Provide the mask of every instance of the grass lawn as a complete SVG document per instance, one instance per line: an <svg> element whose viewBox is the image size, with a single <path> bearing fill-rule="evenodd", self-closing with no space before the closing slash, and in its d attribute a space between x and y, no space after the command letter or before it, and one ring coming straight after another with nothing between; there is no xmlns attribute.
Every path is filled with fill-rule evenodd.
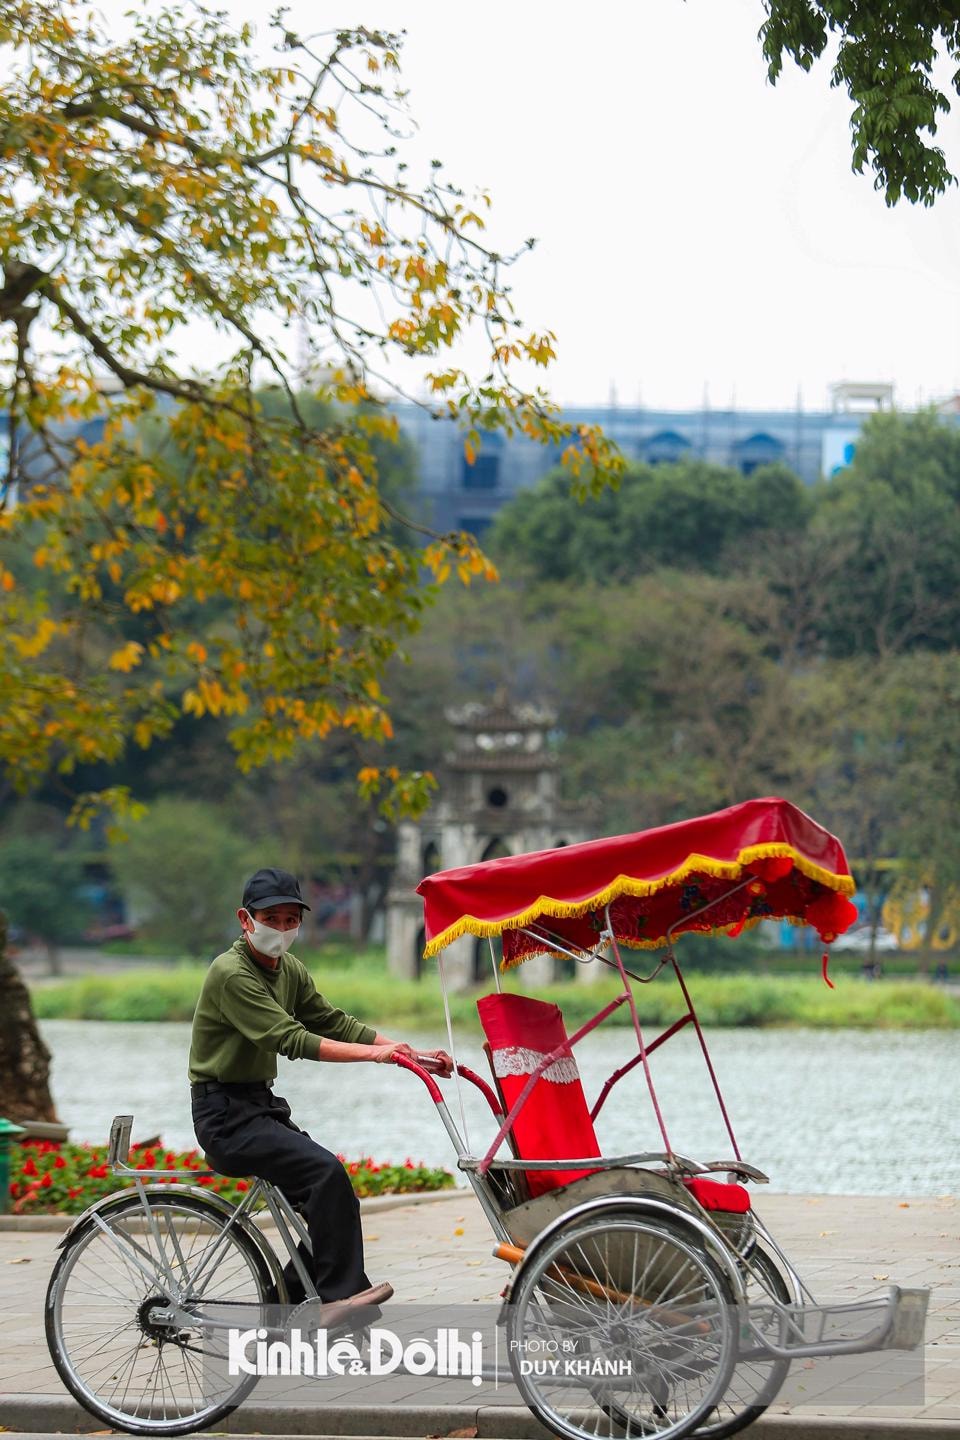
<svg viewBox="0 0 960 1440"><path fill-rule="evenodd" d="M773 954L768 962L747 972L715 974L685 972L702 1022L714 1026L798 1026L874 1028L952 1028L960 1025L960 1003L942 987L914 977L888 978L894 971L884 958L885 978L878 983L861 979L862 957L837 955L830 962L837 989L825 986L814 961L801 974L799 962ZM157 968L146 964L131 971L47 982L32 992L38 1018L133 1021L190 1020L207 966L184 961ZM318 949L298 952L313 974L319 989L340 1007L366 1021L410 1029L435 1027L442 1012L438 981L429 972L420 983L390 977L382 948L358 948L346 942L335 942ZM604 974L593 986L567 980L531 993L560 1004L570 1028L584 1021L617 991L615 979ZM677 1017L677 988L663 976L647 986L635 987L641 1021L666 1024ZM459 1027L477 1029L475 999L491 987L486 983L481 990L451 995L452 1018ZM607 1023L630 1024L628 1009L623 1006ZM504 978L505 988L523 989L515 971Z"/></svg>

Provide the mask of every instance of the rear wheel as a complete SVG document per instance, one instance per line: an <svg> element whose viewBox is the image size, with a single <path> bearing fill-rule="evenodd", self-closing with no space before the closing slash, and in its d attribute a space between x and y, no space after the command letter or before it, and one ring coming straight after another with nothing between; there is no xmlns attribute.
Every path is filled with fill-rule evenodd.
<svg viewBox="0 0 960 1440"><path fill-rule="evenodd" d="M516 1382L531 1411L562 1440L596 1440L597 1435L675 1439L691 1433L723 1395L732 1370L736 1343L734 1294L728 1277L687 1231L666 1221L624 1211L605 1212L573 1218L531 1249L514 1282L507 1320L508 1355Z"/></svg>
<svg viewBox="0 0 960 1440"><path fill-rule="evenodd" d="M205 1428L230 1413L254 1387L257 1376L228 1374L227 1325L256 1326L271 1295L271 1281L265 1261L256 1244L236 1225L227 1230L228 1215L201 1197L178 1193L174 1187L148 1197L157 1235L147 1223L139 1196L124 1196L83 1221L58 1259L48 1286L45 1308L46 1337L53 1362L66 1388L85 1408L107 1426L142 1435L179 1435ZM182 1292L182 1304L194 1323L173 1323L163 1317L172 1299L168 1271ZM203 1319L218 1319L216 1329L203 1326Z"/></svg>

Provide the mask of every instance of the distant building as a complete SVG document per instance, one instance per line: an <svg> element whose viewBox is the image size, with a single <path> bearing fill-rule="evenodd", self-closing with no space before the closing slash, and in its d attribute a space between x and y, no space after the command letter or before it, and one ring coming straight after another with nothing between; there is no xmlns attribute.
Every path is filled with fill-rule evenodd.
<svg viewBox="0 0 960 1440"><path fill-rule="evenodd" d="M893 408L893 387L886 383L842 382L831 387L832 409L823 411L702 409L677 411L624 407L571 407L562 412L567 422L601 426L630 460L655 464L695 457L750 473L764 464L783 462L808 484L833 475L850 463L866 415ZM402 429L416 446L419 460L419 514L437 530L466 529L481 537L503 504L559 465L560 448L537 444L523 436L484 435L481 451L472 467L466 462L462 434L453 420L433 420L427 411L407 404L395 408ZM960 398L939 407L946 418L960 424Z"/></svg>
<svg viewBox="0 0 960 1440"><path fill-rule="evenodd" d="M562 417L572 424L600 425L630 460L658 464L694 457L749 473L763 465L778 462L790 467L807 485L836 474L851 462L862 425L869 413L894 409L894 387L887 382L840 382L831 386L830 411L713 409L663 410L618 406L568 407ZM563 447L539 444L522 436L507 437L497 431L485 435L473 466L466 462L462 432L453 419L433 419L426 408L406 403L392 406L404 433L416 447L419 481L415 510L418 517L438 530L465 529L480 537L506 502L559 465ZM65 442L80 437L92 445L103 436L102 418L54 427ZM0 411L0 501L2 505L9 441L8 417ZM39 472L47 459L35 439L25 440L23 464ZM960 424L960 394L941 401L937 409L948 423Z"/></svg>
<svg viewBox="0 0 960 1440"><path fill-rule="evenodd" d="M388 899L386 929L390 973L406 978L419 978L424 940L422 904L414 889L425 874L512 854L555 848L587 838L590 806L565 807L559 799L558 760L547 739L558 718L549 707L512 701L499 692L490 703L470 702L446 712L454 730L454 746L442 765L442 788L436 802L418 821L404 820L398 825L396 870ZM451 943L443 955L446 977L454 989L489 979L496 946L467 934ZM553 962L535 960L524 967L526 981L550 979Z"/></svg>

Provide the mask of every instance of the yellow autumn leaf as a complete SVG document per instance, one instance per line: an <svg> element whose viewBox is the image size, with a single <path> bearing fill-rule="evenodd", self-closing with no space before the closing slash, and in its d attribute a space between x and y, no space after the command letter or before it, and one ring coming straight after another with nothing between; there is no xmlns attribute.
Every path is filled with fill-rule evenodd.
<svg viewBox="0 0 960 1440"><path fill-rule="evenodd" d="M140 663L145 649L139 642L130 641L112 654L108 662L109 668L120 672L128 673Z"/></svg>
<svg viewBox="0 0 960 1440"><path fill-rule="evenodd" d="M18 652L22 658L35 658L44 652L59 629L58 624L46 616L39 621L36 631L33 636L13 636L13 642Z"/></svg>

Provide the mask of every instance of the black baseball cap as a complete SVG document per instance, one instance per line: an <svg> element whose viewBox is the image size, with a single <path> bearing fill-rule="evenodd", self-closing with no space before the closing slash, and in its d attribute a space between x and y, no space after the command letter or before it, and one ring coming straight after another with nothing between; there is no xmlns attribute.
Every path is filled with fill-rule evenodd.
<svg viewBox="0 0 960 1440"><path fill-rule="evenodd" d="M280 869L265 868L259 870L249 878L244 887L242 902L243 908L249 910L258 909L262 910L274 905L285 903L298 904L305 910L311 909L303 900L299 883L293 874Z"/></svg>

